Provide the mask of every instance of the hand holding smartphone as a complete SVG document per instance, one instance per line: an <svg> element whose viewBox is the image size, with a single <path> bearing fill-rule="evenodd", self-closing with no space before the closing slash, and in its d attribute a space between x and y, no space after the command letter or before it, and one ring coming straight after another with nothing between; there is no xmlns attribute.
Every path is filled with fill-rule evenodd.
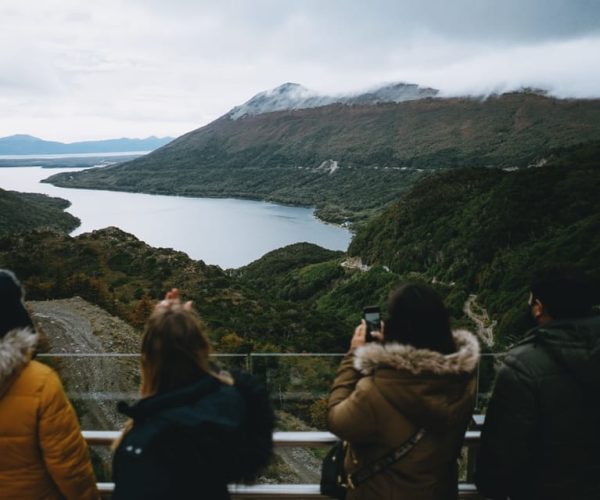
<svg viewBox="0 0 600 500"><path fill-rule="evenodd" d="M367 326L366 339L365 337L366 342L370 342L376 340L371 334L371 332L376 331L381 331L381 319L380 308L376 306L366 306L363 311L363 318L365 321Z"/></svg>

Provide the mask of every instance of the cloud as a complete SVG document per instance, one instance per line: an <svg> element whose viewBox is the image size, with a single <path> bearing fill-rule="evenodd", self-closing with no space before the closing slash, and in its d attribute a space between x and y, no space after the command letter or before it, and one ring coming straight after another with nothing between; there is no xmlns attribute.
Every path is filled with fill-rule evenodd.
<svg viewBox="0 0 600 500"><path fill-rule="evenodd" d="M105 0L101 2L83 2L76 0L4 0L0 5L0 109L4 118L0 126L0 136L15 133L29 133L51 139L69 141L124 136L179 135L209 122L261 91L291 80L326 93L360 90L378 83L402 80L440 88L445 94L481 93L524 86L547 87L558 96L600 97L600 75L593 55L600 53L600 2L590 0L431 0L422 3L406 0L327 0L299 0L291 3L278 0L170 0Z"/></svg>

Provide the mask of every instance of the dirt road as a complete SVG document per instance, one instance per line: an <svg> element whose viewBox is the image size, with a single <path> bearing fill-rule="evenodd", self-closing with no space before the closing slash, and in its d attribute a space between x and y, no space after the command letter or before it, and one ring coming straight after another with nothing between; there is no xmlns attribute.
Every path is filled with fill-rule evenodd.
<svg viewBox="0 0 600 500"><path fill-rule="evenodd" d="M477 295L471 294L468 298L463 307L463 312L477 325L477 334L480 339L486 346L491 347L494 343L494 337L493 330L497 323L495 320L491 321L486 310L476 304Z"/></svg>

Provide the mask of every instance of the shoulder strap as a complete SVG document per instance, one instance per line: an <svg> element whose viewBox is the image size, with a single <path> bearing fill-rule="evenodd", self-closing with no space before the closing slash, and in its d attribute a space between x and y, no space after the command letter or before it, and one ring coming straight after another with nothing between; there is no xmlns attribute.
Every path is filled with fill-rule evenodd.
<svg viewBox="0 0 600 500"><path fill-rule="evenodd" d="M348 475L348 483L351 488L355 488L360 484L388 468L403 457L413 449L416 445L425 435L425 429L421 428L410 438L406 441L398 448L394 450L364 467L355 473Z"/></svg>

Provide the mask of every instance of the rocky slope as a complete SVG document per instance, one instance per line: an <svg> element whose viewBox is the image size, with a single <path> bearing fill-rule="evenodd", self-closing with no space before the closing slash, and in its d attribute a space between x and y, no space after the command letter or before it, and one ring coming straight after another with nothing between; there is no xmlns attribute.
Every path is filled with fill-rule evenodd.
<svg viewBox="0 0 600 500"><path fill-rule="evenodd" d="M32 301L28 303L34 320L44 333L47 341L47 350L39 356L40 360L50 362L58 370L69 397L77 407L82 427L86 429L107 430L114 430L122 427L126 419L116 411L116 402L123 399L134 400L138 395L140 334L125 322L111 315L104 310L78 297L68 299L45 301ZM132 353L133 357L112 357L118 353Z"/></svg>

